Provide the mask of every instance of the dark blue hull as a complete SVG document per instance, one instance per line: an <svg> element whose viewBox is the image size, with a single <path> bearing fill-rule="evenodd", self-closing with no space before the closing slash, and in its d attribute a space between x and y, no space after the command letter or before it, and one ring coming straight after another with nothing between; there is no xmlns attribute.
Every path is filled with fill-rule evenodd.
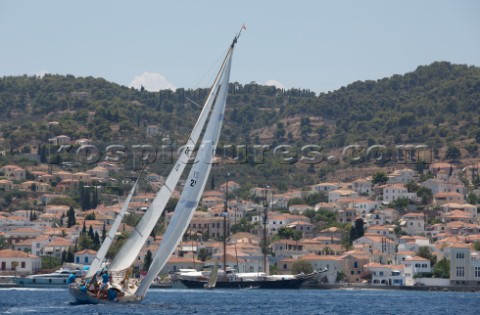
<svg viewBox="0 0 480 315"><path fill-rule="evenodd" d="M301 276L291 279L267 280L245 281L223 281L220 279L217 280L215 288L220 289L247 289L251 288L266 289L299 289L303 283L315 277L318 273L312 273L312 274ZM208 280L200 280L180 279L180 282L188 288L195 289L203 289L208 282Z"/></svg>

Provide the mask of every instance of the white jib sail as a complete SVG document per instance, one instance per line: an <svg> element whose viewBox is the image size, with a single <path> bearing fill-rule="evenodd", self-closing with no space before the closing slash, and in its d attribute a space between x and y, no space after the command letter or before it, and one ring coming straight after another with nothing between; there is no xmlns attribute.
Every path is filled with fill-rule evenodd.
<svg viewBox="0 0 480 315"><path fill-rule="evenodd" d="M131 266L137 257L140 251L154 228L174 190L189 160L206 122L213 103L217 96L219 88L219 82L221 78L221 74L226 65L226 59L225 59L211 89L210 93L207 99L195 126L192 131L185 147L167 178L165 182L139 223L137 225L131 235L114 258L112 262L109 266L109 271L119 271L124 270Z"/></svg>
<svg viewBox="0 0 480 315"><path fill-rule="evenodd" d="M166 263L184 234L197 207L207 181L211 168L223 120L227 94L228 90L228 85L233 48L233 44L227 55L228 59L222 78L219 92L203 138L202 144L196 158L196 162L192 167L176 208L158 249L155 254L150 267L145 277L141 282L134 296L143 298L146 294L152 282Z"/></svg>
<svg viewBox="0 0 480 315"><path fill-rule="evenodd" d="M116 217L110 229L108 234L103 242L94 259L91 264L87 274L86 273L86 278L92 277L100 268L101 264L105 257L111 245L125 214L128 209L128 206L134 193L142 172L141 172L131 189L128 196L125 200L119 213Z"/></svg>

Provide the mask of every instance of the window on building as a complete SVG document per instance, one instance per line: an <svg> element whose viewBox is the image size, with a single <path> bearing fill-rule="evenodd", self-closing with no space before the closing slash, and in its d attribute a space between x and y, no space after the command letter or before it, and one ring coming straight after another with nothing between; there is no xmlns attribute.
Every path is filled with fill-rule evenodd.
<svg viewBox="0 0 480 315"><path fill-rule="evenodd" d="M475 267L474 270L474 274L475 278L480 278L480 267Z"/></svg>
<svg viewBox="0 0 480 315"><path fill-rule="evenodd" d="M465 276L464 271L464 267L462 266L457 266L456 271L456 276L459 277L463 277Z"/></svg>
<svg viewBox="0 0 480 315"><path fill-rule="evenodd" d="M21 264L21 268L25 268L26 266L26 265L25 261L22 261Z"/></svg>
<svg viewBox="0 0 480 315"><path fill-rule="evenodd" d="M459 259L464 259L465 257L465 253L463 252L457 252L456 254L456 258Z"/></svg>
<svg viewBox="0 0 480 315"><path fill-rule="evenodd" d="M354 268L358 268L358 262L355 261L354 264Z"/></svg>

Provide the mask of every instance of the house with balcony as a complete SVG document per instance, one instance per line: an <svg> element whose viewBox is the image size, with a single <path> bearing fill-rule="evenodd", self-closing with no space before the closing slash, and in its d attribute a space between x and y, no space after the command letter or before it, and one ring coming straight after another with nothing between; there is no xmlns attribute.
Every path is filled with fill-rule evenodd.
<svg viewBox="0 0 480 315"><path fill-rule="evenodd" d="M295 221L286 225L287 228L290 228L296 231L298 231L302 234L302 238L309 238L313 236L315 231L314 230L315 226L312 224L308 222L302 221Z"/></svg>
<svg viewBox="0 0 480 315"><path fill-rule="evenodd" d="M349 223L354 222L356 217L357 217L356 210L353 208L347 208L345 209L341 209L337 211L337 222L342 223Z"/></svg>
<svg viewBox="0 0 480 315"><path fill-rule="evenodd" d="M296 258L307 253L304 248L304 244L302 242L286 239L281 240L275 241L271 243L270 248L275 257L283 258L287 257L291 258L292 257Z"/></svg>
<svg viewBox="0 0 480 315"><path fill-rule="evenodd" d="M409 286L413 286L415 283L415 277L422 277L422 275L427 275L432 273L431 263L430 260L418 256L409 257L405 258L404 263L405 269L405 285Z"/></svg>
<svg viewBox="0 0 480 315"><path fill-rule="evenodd" d="M370 226L371 225L375 225L380 226L384 225L388 222L387 220L387 216L383 210L377 209L376 209L364 215L364 217L362 216L366 225Z"/></svg>
<svg viewBox="0 0 480 315"><path fill-rule="evenodd" d="M38 256L21 251L8 249L0 250L0 274L6 274L27 275L36 272L41 269L41 260Z"/></svg>
<svg viewBox="0 0 480 315"><path fill-rule="evenodd" d="M408 213L402 216L400 223L400 226L402 230L403 231L409 235L424 235L425 233L425 214L421 212L419 213Z"/></svg>
<svg viewBox="0 0 480 315"><path fill-rule="evenodd" d="M409 193L406 187L400 184L390 184L388 185L384 185L383 188L383 202L387 204L396 200L405 198L413 201L417 201L418 199L417 194L415 193Z"/></svg>
<svg viewBox="0 0 480 315"><path fill-rule="evenodd" d="M371 262L363 266L368 271L372 274L371 284L381 286L400 286L404 285L404 265L386 265L375 262Z"/></svg>
<svg viewBox="0 0 480 315"><path fill-rule="evenodd" d="M352 283L360 283L365 279L362 279L362 273L365 271L364 266L369 263L369 256L364 252L356 250L352 250L354 251L349 251L344 253L343 255L339 257L342 263L342 269L346 276L347 282Z"/></svg>
<svg viewBox="0 0 480 315"><path fill-rule="evenodd" d="M6 165L2 167L2 170L6 179L13 181L24 181L26 178L26 170L19 166L13 165Z"/></svg>

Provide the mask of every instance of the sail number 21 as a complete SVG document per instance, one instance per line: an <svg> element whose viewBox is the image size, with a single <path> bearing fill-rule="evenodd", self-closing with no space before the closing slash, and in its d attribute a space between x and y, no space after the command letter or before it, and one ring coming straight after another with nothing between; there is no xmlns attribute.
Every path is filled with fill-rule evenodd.
<svg viewBox="0 0 480 315"><path fill-rule="evenodd" d="M195 180L198 179L200 174L199 173L198 171L194 171L193 174L193 178L196 178L196 179L192 179L191 178L190 185L192 187L194 187L197 182L197 180Z"/></svg>

